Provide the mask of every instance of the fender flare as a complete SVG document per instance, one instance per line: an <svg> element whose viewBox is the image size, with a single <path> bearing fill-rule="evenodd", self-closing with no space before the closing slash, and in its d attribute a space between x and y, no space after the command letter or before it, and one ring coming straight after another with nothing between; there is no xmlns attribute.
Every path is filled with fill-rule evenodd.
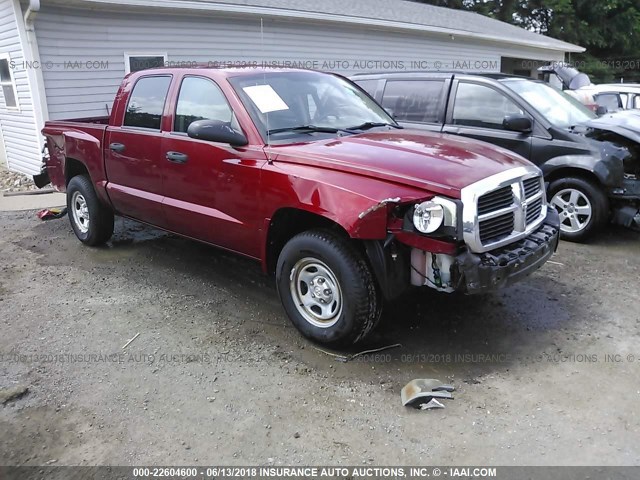
<svg viewBox="0 0 640 480"><path fill-rule="evenodd" d="M603 186L611 188L621 185L624 175L624 168L622 160L618 157L610 156L603 158L587 155L564 155L555 157L540 165L540 167L545 177L551 175L556 171L564 169L571 169L582 170L594 175Z"/></svg>

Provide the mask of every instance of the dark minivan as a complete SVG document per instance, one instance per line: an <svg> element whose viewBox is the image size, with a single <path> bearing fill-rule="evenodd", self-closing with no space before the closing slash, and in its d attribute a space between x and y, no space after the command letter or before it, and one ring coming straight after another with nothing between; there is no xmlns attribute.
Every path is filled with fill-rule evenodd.
<svg viewBox="0 0 640 480"><path fill-rule="evenodd" d="M547 184L550 203L560 213L562 237L567 240L582 241L610 220L632 227L640 226L640 145L632 132L619 127L621 121L601 119L576 100L546 83L527 78L502 74L478 74L450 72L386 72L354 75L351 79L368 92L405 127L460 135L482 140L515 152L530 160L543 170Z"/></svg>

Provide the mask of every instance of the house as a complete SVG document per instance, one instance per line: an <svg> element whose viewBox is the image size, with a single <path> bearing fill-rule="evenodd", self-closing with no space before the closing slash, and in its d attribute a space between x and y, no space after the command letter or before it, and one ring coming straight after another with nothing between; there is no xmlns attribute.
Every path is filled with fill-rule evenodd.
<svg viewBox="0 0 640 480"><path fill-rule="evenodd" d="M83 118L107 115L121 79L129 72L162 64L187 66L192 64L293 66L334 71L345 74L376 70L452 69L513 72L530 75L541 62L562 61L567 53L582 52L584 48L533 33L481 15L401 0L161 0L0 0L0 149L2 144L9 169L29 174L38 173L41 161L42 138L39 132L47 119Z"/></svg>

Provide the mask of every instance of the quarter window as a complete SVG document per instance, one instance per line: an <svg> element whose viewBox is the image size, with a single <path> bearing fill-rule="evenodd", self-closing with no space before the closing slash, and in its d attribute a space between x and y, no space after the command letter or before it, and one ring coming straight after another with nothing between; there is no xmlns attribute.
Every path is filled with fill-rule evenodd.
<svg viewBox="0 0 640 480"><path fill-rule="evenodd" d="M522 115L525 113L514 102L501 93L492 88L477 84L465 83L463 82L458 85L453 112L453 124L496 129L504 129L503 124L504 118L509 115Z"/></svg>
<svg viewBox="0 0 640 480"><path fill-rule="evenodd" d="M130 97L124 119L124 125L127 126L160 130L162 116L169 86L172 78L168 76L141 77L135 85Z"/></svg>
<svg viewBox="0 0 640 480"><path fill-rule="evenodd" d="M199 77L186 77L182 83L178 99L174 124L174 131L179 132L186 132L191 123L198 120L214 120L226 123L231 127L237 130L234 119L233 112L220 88L211 80Z"/></svg>
<svg viewBox="0 0 640 480"><path fill-rule="evenodd" d="M17 93L15 81L10 66L10 58L8 54L0 55L0 84L4 98L5 106L10 109L17 109L18 107Z"/></svg>
<svg viewBox="0 0 640 480"><path fill-rule="evenodd" d="M388 81L383 95L382 106L393 115L396 120L412 122L422 122L433 123L438 121L441 106L442 90L444 85L444 81L434 80L398 80L396 81Z"/></svg>

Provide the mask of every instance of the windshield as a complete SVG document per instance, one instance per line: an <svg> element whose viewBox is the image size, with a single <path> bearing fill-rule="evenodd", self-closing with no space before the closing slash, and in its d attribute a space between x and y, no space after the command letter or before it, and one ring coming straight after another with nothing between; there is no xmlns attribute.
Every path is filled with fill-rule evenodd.
<svg viewBox="0 0 640 480"><path fill-rule="evenodd" d="M334 134L345 130L349 133L361 133L348 130L362 130L386 125L397 126L394 120L373 100L356 86L341 78L333 75L310 71L300 72L263 72L252 75L242 75L229 79L265 140L272 142L287 139L306 140L311 135L321 135Z"/></svg>
<svg viewBox="0 0 640 480"><path fill-rule="evenodd" d="M544 83L531 81L522 79L523 80L512 80L504 81L503 84L518 94L528 102L534 108L539 112L553 125L560 128L570 128L583 123L590 119L596 118L595 114L577 100L557 89Z"/></svg>

